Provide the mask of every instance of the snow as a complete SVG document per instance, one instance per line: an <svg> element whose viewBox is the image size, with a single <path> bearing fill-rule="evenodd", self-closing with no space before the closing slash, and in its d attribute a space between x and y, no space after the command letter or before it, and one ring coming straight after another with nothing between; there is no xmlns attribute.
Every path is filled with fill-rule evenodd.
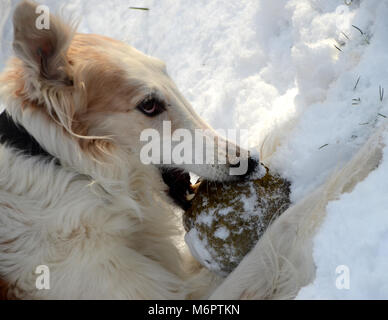
<svg viewBox="0 0 388 320"><path fill-rule="evenodd" d="M230 232L227 228L223 227L218 228L215 232L214 235L214 236L223 240L225 240L229 237L230 233Z"/></svg>
<svg viewBox="0 0 388 320"><path fill-rule="evenodd" d="M388 268L388 226L386 222L388 218L388 197L384 196L377 190L388 191L388 146L384 151L384 160L378 168L373 172L349 194L345 194L337 201L331 202L327 208L328 216L319 233L315 239L314 258L317 265L317 277L313 284L302 289L298 296L299 300L304 298L313 299L387 299L388 283L385 275ZM335 284L341 273L336 273L337 266L347 266L349 278L349 289L338 289ZM388 145L388 134L384 142Z"/></svg>
<svg viewBox="0 0 388 320"><path fill-rule="evenodd" d="M185 241L187 244L193 257L198 261L205 267L217 273L222 273L220 266L213 258L209 249L208 248L208 244L206 239L201 239L199 232L193 227L185 236Z"/></svg>
<svg viewBox="0 0 388 320"><path fill-rule="evenodd" d="M169 73L183 93L201 116L217 129L249 129L250 146L258 146L269 132L279 132L279 146L271 159L271 167L292 181L292 201L298 201L321 184L337 168L347 162L386 119L388 112L387 97L380 99L379 88L388 88L388 43L385 36L388 25L388 1L374 0L354 0L347 6L343 0L243 0L239 1L217 0L114 0L110 1L90 0L42 1L54 9L64 8L81 19L79 30L107 35L128 42L144 52L162 58L167 64ZM301 290L299 298L388 298L388 278L383 271L387 269L388 215L383 212L387 205L387 149L380 168L375 171L352 192L329 204L327 217L314 242L314 259L317 266L317 277L313 284ZM12 31L9 4L16 5L14 0L0 0L0 36L0 69L11 52ZM350 290L340 290L335 286L336 268L341 265L349 266L350 275ZM130 10L129 6L148 7L150 11Z"/></svg>

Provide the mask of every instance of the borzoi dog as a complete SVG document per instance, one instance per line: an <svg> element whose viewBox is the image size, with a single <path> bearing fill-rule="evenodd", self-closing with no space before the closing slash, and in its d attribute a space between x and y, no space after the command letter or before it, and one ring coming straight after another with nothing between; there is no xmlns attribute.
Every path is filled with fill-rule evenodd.
<svg viewBox="0 0 388 320"><path fill-rule="evenodd" d="M50 28L40 30L35 27L37 4L23 0L14 13L14 56L0 76L0 99L7 110L1 115L0 180L0 290L2 298L29 299L183 299L202 298L231 299L294 298L300 288L313 280L312 238L324 216L326 203L341 193L349 190L378 164L381 146L379 134L374 137L346 167L336 173L327 183L304 200L288 209L267 231L254 249L225 280L202 268L191 256L182 241L183 233L179 216L172 207L172 201L185 206L187 192L191 192L187 172L191 171L202 177L221 181L235 178L228 175L232 161L216 165L172 165L167 169L141 163L139 154L142 147L139 137L143 129L152 128L161 132L163 121L170 121L173 129L208 129L216 135L202 119L198 117L168 76L163 62L145 55L121 42L97 35L77 34L73 27L56 16L50 16ZM50 288L41 290L36 285L36 268L43 265L50 269ZM275 148L277 139L274 135L271 143L263 146L263 156L269 155ZM226 157L240 152L236 146L234 150L224 150Z"/></svg>

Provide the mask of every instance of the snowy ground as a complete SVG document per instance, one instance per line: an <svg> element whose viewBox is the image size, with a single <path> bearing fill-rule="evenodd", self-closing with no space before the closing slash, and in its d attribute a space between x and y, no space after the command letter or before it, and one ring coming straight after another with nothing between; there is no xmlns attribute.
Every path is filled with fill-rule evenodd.
<svg viewBox="0 0 388 320"><path fill-rule="evenodd" d="M388 20L388 1L376 0L250 0L240 1L218 0L115 0L111 1L91 0L47 0L42 2L57 10L66 2L65 8L81 19L79 31L104 34L130 43L142 51L166 60L170 74L200 115L214 127L222 129L235 128L248 129L251 146L258 145L271 130L287 127L280 146L272 157L271 165L292 181L292 200L298 201L323 182L333 170L350 159L365 141L388 116L388 99L380 95L379 87L388 89L388 44L387 40ZM317 265L317 277L313 284L301 290L298 298L374 298L381 299L388 298L388 278L385 272L388 267L388 148L381 166L352 192L329 204L327 218L315 240L314 258ZM0 68L9 54L12 34L8 8L18 1L0 0L0 35ZM336 286L336 267L344 264L350 272L349 290L339 290ZM148 7L150 11L130 10L130 6Z"/></svg>

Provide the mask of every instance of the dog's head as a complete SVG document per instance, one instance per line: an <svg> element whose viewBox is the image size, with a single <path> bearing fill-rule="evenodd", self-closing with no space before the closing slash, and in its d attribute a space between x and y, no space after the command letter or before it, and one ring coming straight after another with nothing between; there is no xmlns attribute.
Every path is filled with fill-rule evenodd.
<svg viewBox="0 0 388 320"><path fill-rule="evenodd" d="M238 167L242 160L248 160L248 154L218 136L194 111L167 74L165 64L161 61L143 54L127 44L102 36L87 34L77 34L73 28L58 17L50 15L48 29L38 25L39 11L35 3L25 0L16 9L14 16L14 49L16 58L12 60L7 70L2 76L0 90L2 96L11 94L20 101L18 110L8 107L8 112L20 122L31 121L23 120L23 113L34 115L48 122L74 142L81 152L103 162L103 158L119 149L124 150L130 156L140 158L149 154L143 150L151 144L149 139L154 134L159 135L160 141L154 141L153 147L157 147L158 142L162 145L159 151L151 150L153 162L162 167L179 168L213 180L226 180L231 178L231 168ZM215 160L201 163L196 155L209 152L209 144L216 155ZM191 134L192 140L171 139L180 128ZM193 161L182 161L173 155L181 154L182 150L187 152ZM196 134L202 138L213 139L214 143L194 143ZM35 138L48 149L51 149L43 139L33 132ZM252 170L251 162L247 161L248 166L243 174ZM31 130L37 132L38 128L34 128L28 123L21 123L26 127L30 126ZM49 152L60 153L61 149L57 148ZM224 161L216 161L224 156Z"/></svg>

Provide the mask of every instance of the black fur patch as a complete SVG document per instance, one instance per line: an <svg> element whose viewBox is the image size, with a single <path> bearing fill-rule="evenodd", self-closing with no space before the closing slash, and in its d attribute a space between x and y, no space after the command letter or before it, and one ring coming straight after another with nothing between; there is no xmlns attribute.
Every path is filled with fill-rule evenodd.
<svg viewBox="0 0 388 320"><path fill-rule="evenodd" d="M168 195L174 200L174 202L184 210L186 210L191 207L191 202L186 199L187 193L192 194L194 193L190 181L190 174L184 171L179 169L175 169L163 168L161 172L164 183L169 187Z"/></svg>
<svg viewBox="0 0 388 320"><path fill-rule="evenodd" d="M44 157L48 159L56 159L50 154L49 154L23 126L14 122L14 120L5 112L0 113L0 143L11 147L20 151L25 155L30 156L40 156Z"/></svg>

